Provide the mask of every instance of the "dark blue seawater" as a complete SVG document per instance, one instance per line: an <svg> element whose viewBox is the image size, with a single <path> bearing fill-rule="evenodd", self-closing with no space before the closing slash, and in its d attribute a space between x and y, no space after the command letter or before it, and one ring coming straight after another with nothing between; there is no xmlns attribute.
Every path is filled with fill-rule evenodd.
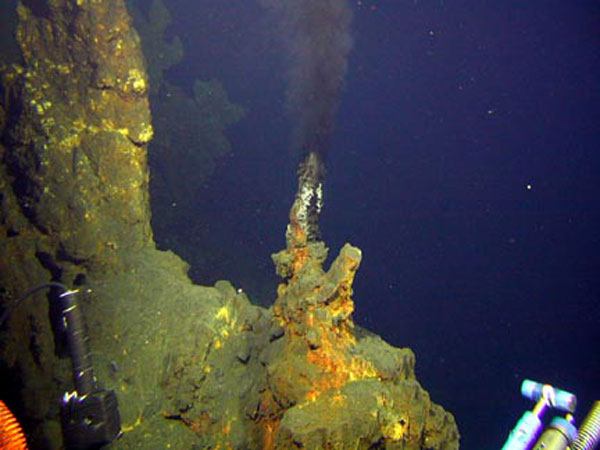
<svg viewBox="0 0 600 450"><path fill-rule="evenodd" d="M362 249L364 258L355 283L356 322L379 334L395 346L410 346L417 354L417 377L433 399L455 414L461 433L461 449L498 449L521 414L533 405L519 396L519 384L525 377L554 384L578 395L580 421L600 392L600 6L596 1L544 1L362 0L352 2L354 46L327 165L326 196L321 228L333 255L347 240ZM183 38L184 61L169 71L169 81L190 86L194 78L220 78L232 101L249 108L245 118L227 131L234 151L217 161L217 170L196 199L197 221L187 218L180 227L209 236L210 248L194 249L212 255L204 267L192 267L191 274L206 285L222 277L247 290L254 301L267 305L274 299L276 282L269 254L283 248L287 217L296 187L295 169L299 157L289 150L291 122L285 115L286 62L271 21L257 3L249 0L207 1L169 0L174 22L169 32Z"/></svg>

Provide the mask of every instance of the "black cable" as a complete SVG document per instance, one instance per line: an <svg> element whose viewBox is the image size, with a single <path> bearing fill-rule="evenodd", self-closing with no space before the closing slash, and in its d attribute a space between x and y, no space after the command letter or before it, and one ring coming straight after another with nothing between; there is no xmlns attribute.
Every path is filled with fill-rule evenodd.
<svg viewBox="0 0 600 450"><path fill-rule="evenodd" d="M0 326L2 326L5 321L8 317L11 311L17 307L23 300L41 290L43 290L51 287L55 287L62 290L62 293L69 291L69 289L63 284L58 282L50 281L34 287L26 291L13 302L12 301L12 305L8 305L5 310L0 317Z"/></svg>

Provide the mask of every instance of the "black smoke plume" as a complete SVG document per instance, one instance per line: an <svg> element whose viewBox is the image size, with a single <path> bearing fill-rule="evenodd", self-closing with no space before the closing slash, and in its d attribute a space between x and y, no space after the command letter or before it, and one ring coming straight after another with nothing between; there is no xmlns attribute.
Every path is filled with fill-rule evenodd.
<svg viewBox="0 0 600 450"><path fill-rule="evenodd" d="M289 60L289 77L287 93L287 105L294 122L292 146L304 156L310 153L319 154L319 159L323 161L329 146L329 139L333 130L334 120L347 69L347 61L352 45L351 32L352 12L347 0L259 0L262 4L274 12L283 36Z"/></svg>

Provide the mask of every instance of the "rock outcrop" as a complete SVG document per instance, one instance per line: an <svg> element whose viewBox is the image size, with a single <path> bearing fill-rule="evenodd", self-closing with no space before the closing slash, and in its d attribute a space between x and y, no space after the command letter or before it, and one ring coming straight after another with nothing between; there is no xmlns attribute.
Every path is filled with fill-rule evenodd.
<svg viewBox="0 0 600 450"><path fill-rule="evenodd" d="M18 38L23 62L3 69L1 109L0 220L0 303L10 314L0 326L0 363L3 382L0 394L26 427L32 448L60 448L59 399L72 385L69 360L57 335L62 322L52 293L14 302L29 287L52 279L77 288L87 323L98 385L117 392L123 433L113 448L355 448L458 449L458 434L453 416L434 404L415 379L413 352L396 348L353 324L352 282L361 260L361 251L346 244L327 272L322 267L327 252L323 242L306 240L292 212L286 249L273 257L282 280L274 306L268 309L253 306L242 290L223 280L208 288L190 283L186 264L176 254L155 250L150 225L146 147L153 134L148 101L148 82L139 40L122 0L50 0L18 3Z"/></svg>

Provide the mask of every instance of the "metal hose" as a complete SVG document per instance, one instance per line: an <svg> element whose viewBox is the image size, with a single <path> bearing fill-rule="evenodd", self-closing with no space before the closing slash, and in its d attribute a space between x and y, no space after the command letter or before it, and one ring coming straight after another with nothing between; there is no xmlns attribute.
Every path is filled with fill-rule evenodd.
<svg viewBox="0 0 600 450"><path fill-rule="evenodd" d="M0 449L21 450L26 450L28 449L24 433L19 423L13 414L4 403L0 400Z"/></svg>
<svg viewBox="0 0 600 450"><path fill-rule="evenodd" d="M600 441L600 401L596 401L579 429L577 438L572 445L573 450L593 450Z"/></svg>

